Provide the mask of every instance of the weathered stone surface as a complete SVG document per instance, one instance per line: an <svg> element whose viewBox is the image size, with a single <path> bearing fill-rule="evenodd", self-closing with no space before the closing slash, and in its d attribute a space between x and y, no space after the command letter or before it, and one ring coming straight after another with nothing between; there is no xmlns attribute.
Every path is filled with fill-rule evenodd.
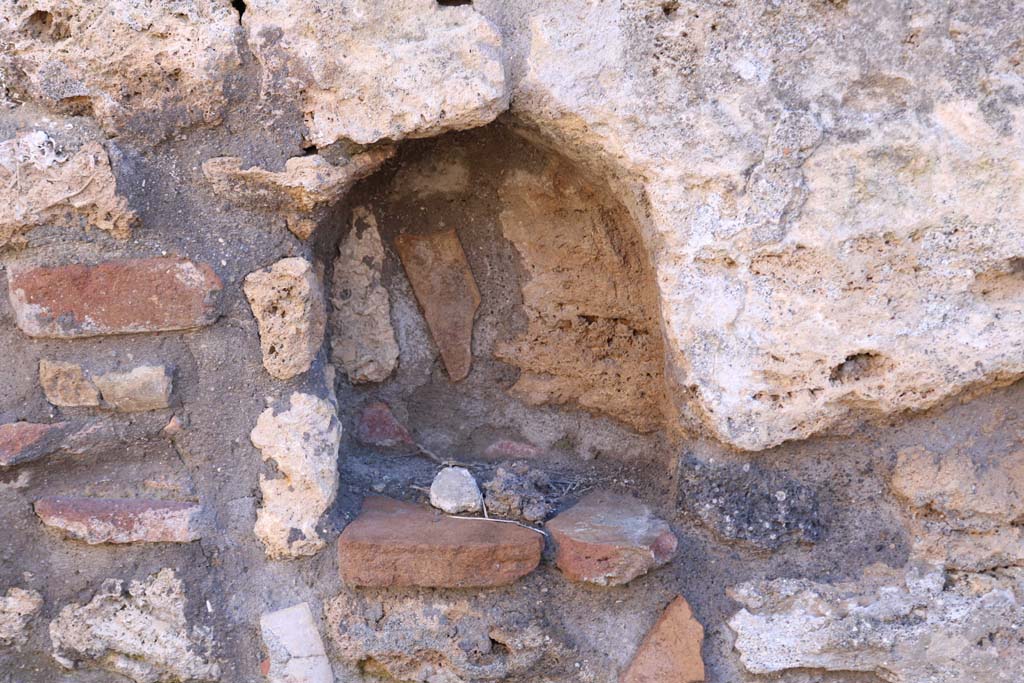
<svg viewBox="0 0 1024 683"><path fill-rule="evenodd" d="M334 677L315 621L307 603L301 603L291 607L262 615L260 620L263 642L269 654L269 670L265 673L271 683L334 683Z"/></svg>
<svg viewBox="0 0 1024 683"><path fill-rule="evenodd" d="M236 204L277 211L285 216L289 230L302 239L309 239L316 227L315 212L318 208L339 201L356 181L374 171L393 154L393 147L381 147L349 158L342 165L334 165L321 156L315 155L289 158L283 171L275 172L258 167L242 169L242 160L236 157L219 157L207 160L203 165L203 173L216 192Z"/></svg>
<svg viewBox="0 0 1024 683"><path fill-rule="evenodd" d="M21 236L33 228L48 224L80 225L98 228L121 240L128 237L137 218L129 208L125 198L117 194L116 183L106 151L98 142L89 142L73 153L64 152L45 131L37 130L23 133L0 143L0 248L23 241Z"/></svg>
<svg viewBox="0 0 1024 683"><path fill-rule="evenodd" d="M98 389L91 379L86 376L82 367L74 363L41 359L39 363L39 380L47 399L52 405L64 407L98 406L100 402L100 395Z"/></svg>
<svg viewBox="0 0 1024 683"><path fill-rule="evenodd" d="M515 525L481 519L453 519L424 507L375 496L365 499L361 514L345 528L338 542L340 568L343 581L352 586L393 587L409 586L462 588L497 586L511 583L530 572L539 564L544 538L538 533Z"/></svg>
<svg viewBox="0 0 1024 683"><path fill-rule="evenodd" d="M339 247L339 253L334 263L331 298L333 308L332 323L332 360L343 367L352 383L381 382L388 378L397 366L399 350L391 320L391 306L388 292L380 281L385 253L373 213L367 207L356 207L353 211L351 229Z"/></svg>
<svg viewBox="0 0 1024 683"><path fill-rule="evenodd" d="M144 3L100 3L72 0L65 2L6 3L0 10L0 37L6 45L0 65L6 75L4 84L13 98L33 100L73 114L87 113L96 117L109 135L131 131L155 140L194 123L216 123L226 102L222 85L228 70L240 64L236 48L237 16L228 3L211 0L160 0Z"/></svg>
<svg viewBox="0 0 1024 683"><path fill-rule="evenodd" d="M16 587L7 589L6 595L0 598L0 646L19 646L24 645L28 638L28 627L31 621L42 608L44 602L42 597L37 591L21 589Z"/></svg>
<svg viewBox="0 0 1024 683"><path fill-rule="evenodd" d="M276 379L288 379L308 371L322 344L326 325L325 303L320 283L311 263L303 258L291 257L279 261L269 268L250 273L245 279L244 290L258 324L264 367Z"/></svg>
<svg viewBox="0 0 1024 683"><path fill-rule="evenodd" d="M338 482L338 452L341 436L341 428L332 403L312 395L296 392L291 395L289 409L276 414L272 407L261 414L250 436L252 443L260 450L264 460L273 460L279 475L275 478L260 474L260 487L263 498L262 505L258 510L254 532L264 545L268 556L275 559L313 555L325 545L316 530L316 523L334 500Z"/></svg>
<svg viewBox="0 0 1024 683"><path fill-rule="evenodd" d="M34 506L36 513L45 525L59 529L67 536L90 544L113 543L117 544L142 542L146 543L163 542L188 543L199 539L201 534L201 507L193 503L140 499L109 499L68 496L56 496L38 499Z"/></svg>
<svg viewBox="0 0 1024 683"><path fill-rule="evenodd" d="M530 522L541 522L552 510L552 502L547 499L552 492L551 483L546 473L539 469L531 468L526 462L506 462L497 467L493 478L484 484L485 504L490 514L503 518L520 519Z"/></svg>
<svg viewBox="0 0 1024 683"><path fill-rule="evenodd" d="M400 0L386 5L349 0L324 6L289 0L249 0L243 21L251 47L263 66L263 89L271 92L300 93L310 140L321 147L345 139L365 145L383 139L432 136L448 130L471 128L490 122L509 105L501 38L492 25L470 7L443 7L432 0Z"/></svg>
<svg viewBox="0 0 1024 683"><path fill-rule="evenodd" d="M392 449L399 448L409 450L415 448L415 443L406 427L396 418L387 403L380 401L375 401L366 405L361 412L356 427L355 437L364 444L381 448Z"/></svg>
<svg viewBox="0 0 1024 683"><path fill-rule="evenodd" d="M663 356L656 312L656 295L639 237L622 209L580 178L577 170L554 163L541 175L519 171L509 174L500 189L502 232L521 255L528 277L522 288L524 309L529 321L525 333L497 347L496 357L523 369L511 393L529 404L573 404L620 419L641 431L651 431L663 425Z"/></svg>
<svg viewBox="0 0 1024 683"><path fill-rule="evenodd" d="M410 596L396 592L343 591L328 603L325 610L335 651L342 660L358 665L367 675L404 681L453 681L543 680L552 674L552 662L543 660L546 653L571 659L567 648L559 648L555 639L545 633L543 617L529 602L510 611L507 596L499 595L491 600L478 594L469 595L464 591L424 591Z"/></svg>
<svg viewBox="0 0 1024 683"><path fill-rule="evenodd" d="M891 482L892 491L914 509L906 522L913 541L913 553L916 558L958 570L981 571L1016 565L1024 566L1024 467L1024 451L1001 454L984 460L966 450L955 449L943 454L933 453L919 447L905 449L899 453Z"/></svg>
<svg viewBox="0 0 1024 683"><path fill-rule="evenodd" d="M780 579L742 584L729 593L746 607L727 622L736 635L735 646L745 667L752 673L765 674L800 668L870 672L891 683L971 683L977 681L1008 683L1020 680L1024 672L1024 648L1019 637L1024 611L1020 598L1024 577L1011 574L946 576L942 570L934 567L900 570L875 565L857 582L828 585L800 579Z"/></svg>
<svg viewBox="0 0 1024 683"><path fill-rule="evenodd" d="M169 407L171 398L172 384L171 374L167 368L161 365L147 365L136 367L126 372L109 372L95 377L95 385L99 388L104 404L120 412L134 412L163 409Z"/></svg>
<svg viewBox="0 0 1024 683"><path fill-rule="evenodd" d="M620 677L620 683L701 683L706 679L701 650L704 634L703 626L694 618L690 606L682 596L677 596L668 606L644 639L628 667Z"/></svg>
<svg viewBox="0 0 1024 683"><path fill-rule="evenodd" d="M538 457L544 454L544 450L532 444L524 442L506 439L502 439L494 442L485 448L484 454L487 458L498 459L520 459L525 458L530 459Z"/></svg>
<svg viewBox="0 0 1024 683"><path fill-rule="evenodd" d="M678 472L678 504L686 515L704 524L723 540L745 544L764 550L773 550L790 543L812 544L819 541L827 528L828 519L814 488L800 483L783 472L751 462L737 463L711 463L689 455L682 457Z"/></svg>
<svg viewBox="0 0 1024 683"><path fill-rule="evenodd" d="M454 229L425 235L402 234L396 239L396 245L404 268L452 382L464 379L469 373L472 361L472 338L474 317L481 300L480 295L456 231Z"/></svg>
<svg viewBox="0 0 1024 683"><path fill-rule="evenodd" d="M107 579L89 603L67 605L49 626L54 658L68 670L84 666L105 669L139 683L174 683L180 681L215 681L220 679L220 668L209 655L212 642L208 630L197 626L190 629L185 618L185 597L182 584L171 569L164 569L144 581L132 581L126 592L121 580Z"/></svg>
<svg viewBox="0 0 1024 683"><path fill-rule="evenodd" d="M547 522L546 527L556 545L556 564L565 575L574 580L604 585L622 585L669 561L675 554L678 541L666 522L655 517L648 507L631 496L602 491L597 491L587 495L571 508Z"/></svg>
<svg viewBox="0 0 1024 683"><path fill-rule="evenodd" d="M665 340L669 393L687 428L699 427L731 445L754 451L831 429L845 429L860 418L926 409L955 394L1004 384L1024 375L1024 346L1020 345L1024 202L1020 97L990 85L1019 70L1019 12L1012 5L959 5L939 19L932 7L908 12L896 3L876 7L868 29L862 8L842 2L758 3L597 3L581 0L545 5L476 0L474 7L499 24L514 69L512 119L607 175L637 222L652 262Z"/></svg>
<svg viewBox="0 0 1024 683"><path fill-rule="evenodd" d="M219 295L222 289L221 281L209 266L176 257L108 261L95 266L71 265L22 269L8 267L9 296L18 327L26 334L33 337L73 338L115 334L185 330L211 324L219 316Z"/></svg>
<svg viewBox="0 0 1024 683"><path fill-rule="evenodd" d="M481 511L482 498L479 488L472 474L466 469L462 467L446 467L436 474L430 488L430 502L432 506L450 514L456 514L466 512L473 513Z"/></svg>
<svg viewBox="0 0 1024 683"><path fill-rule="evenodd" d="M72 429L68 423L61 422L47 424L23 422L0 424L0 467L8 467L37 460L59 449L65 437Z"/></svg>

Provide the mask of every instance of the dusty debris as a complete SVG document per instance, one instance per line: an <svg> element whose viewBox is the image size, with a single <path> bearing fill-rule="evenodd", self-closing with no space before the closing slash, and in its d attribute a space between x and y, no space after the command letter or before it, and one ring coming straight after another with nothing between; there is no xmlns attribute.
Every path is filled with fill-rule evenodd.
<svg viewBox="0 0 1024 683"><path fill-rule="evenodd" d="M541 470L532 468L526 462L505 462L498 467L493 478L484 484L485 504L490 514L499 517L524 520L528 522L538 522L546 518L554 507L548 499L551 488L551 483L547 474Z"/></svg>

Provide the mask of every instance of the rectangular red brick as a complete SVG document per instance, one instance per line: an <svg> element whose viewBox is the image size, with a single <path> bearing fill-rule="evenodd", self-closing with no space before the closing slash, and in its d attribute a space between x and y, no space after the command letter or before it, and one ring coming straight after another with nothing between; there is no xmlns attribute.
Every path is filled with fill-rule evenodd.
<svg viewBox="0 0 1024 683"><path fill-rule="evenodd" d="M209 265L197 264L182 258L169 257L110 261L93 266L69 265L23 269L8 268L9 297L20 329L31 337L73 338L114 334L184 330L211 324L219 315L219 295L222 289L222 282Z"/></svg>
<svg viewBox="0 0 1024 683"><path fill-rule="evenodd" d="M498 586L511 583L532 571L539 563L544 543L541 534L517 525L482 519L458 519L449 517L425 507L376 496L365 499L360 516L346 527L339 540L339 565L342 578L349 586L400 587L407 586L461 588Z"/></svg>
<svg viewBox="0 0 1024 683"><path fill-rule="evenodd" d="M35 511L44 524L61 530L70 537L90 544L148 542L192 542L200 537L200 507L193 503L138 499L116 499L54 496L40 499L35 503Z"/></svg>
<svg viewBox="0 0 1024 683"><path fill-rule="evenodd" d="M0 425L0 467L8 467L35 460L56 451L60 447L71 426L66 423L45 424L25 422L16 422Z"/></svg>

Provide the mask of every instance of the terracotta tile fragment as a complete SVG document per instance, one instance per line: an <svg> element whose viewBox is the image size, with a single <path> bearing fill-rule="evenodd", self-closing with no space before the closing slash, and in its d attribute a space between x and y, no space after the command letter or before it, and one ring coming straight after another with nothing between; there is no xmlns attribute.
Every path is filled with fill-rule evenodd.
<svg viewBox="0 0 1024 683"><path fill-rule="evenodd" d="M701 651L704 634L703 626L695 619L687 602L682 596L677 596L664 611L659 619L645 637L630 664L620 677L620 683L699 683L705 680L704 666Z"/></svg>
<svg viewBox="0 0 1024 683"><path fill-rule="evenodd" d="M199 519L201 508L193 503L138 499L113 499L53 496L39 499L35 504L35 512L45 524L62 530L70 537L90 544L148 542L190 542L200 538Z"/></svg>
<svg viewBox="0 0 1024 683"><path fill-rule="evenodd" d="M59 449L70 428L69 424L64 422L47 424L24 422L16 422L0 425L0 467L8 467L39 459Z"/></svg>
<svg viewBox="0 0 1024 683"><path fill-rule="evenodd" d="M403 234L396 238L396 246L404 268L422 310L433 339L437 345L451 380L458 381L469 375L472 359L472 336L475 313L481 302L480 294L456 231L452 230L424 235Z"/></svg>

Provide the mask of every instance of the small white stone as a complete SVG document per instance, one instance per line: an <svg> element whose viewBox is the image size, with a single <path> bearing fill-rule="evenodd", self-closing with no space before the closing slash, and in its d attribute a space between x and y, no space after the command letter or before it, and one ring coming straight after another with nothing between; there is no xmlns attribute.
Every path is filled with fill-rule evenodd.
<svg viewBox="0 0 1024 683"><path fill-rule="evenodd" d="M459 467L449 467L440 471L435 477L430 490L430 504L450 514L454 514L462 512L480 512L482 505L481 494L475 479L467 469Z"/></svg>

